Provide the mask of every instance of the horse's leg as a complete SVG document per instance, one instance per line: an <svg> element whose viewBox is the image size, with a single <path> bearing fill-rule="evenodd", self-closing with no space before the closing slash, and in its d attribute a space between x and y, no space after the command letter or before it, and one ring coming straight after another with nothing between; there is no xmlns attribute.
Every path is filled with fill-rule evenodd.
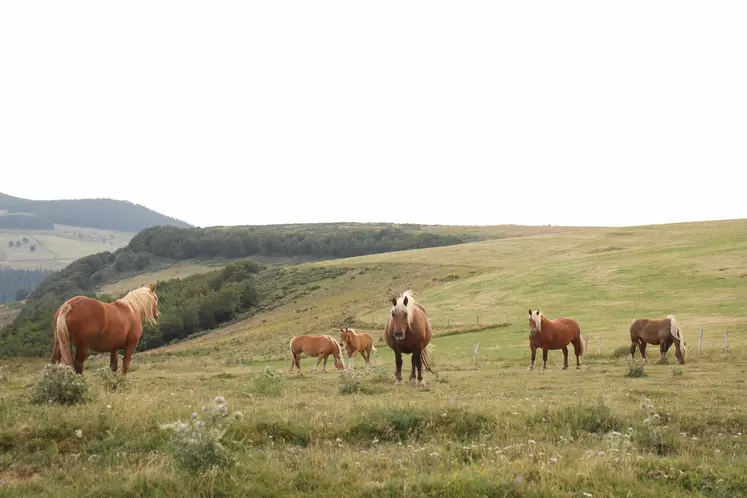
<svg viewBox="0 0 747 498"><path fill-rule="evenodd" d="M543 347L543 370L545 370L547 369L546 365L548 356L548 349L547 347Z"/></svg>
<svg viewBox="0 0 747 498"><path fill-rule="evenodd" d="M673 341L671 338L670 339L660 342L660 362L663 362L666 355Z"/></svg>
<svg viewBox="0 0 747 498"><path fill-rule="evenodd" d="M409 378L409 382L414 385L416 377L417 358L419 355L417 351L413 349L413 352L411 356L411 363L412 367L411 374Z"/></svg>
<svg viewBox="0 0 747 498"><path fill-rule="evenodd" d="M125 377L132 359L132 356L137 346L137 342L132 343L128 343L125 345L123 359L122 371L122 375Z"/></svg>
<svg viewBox="0 0 747 498"><path fill-rule="evenodd" d="M401 352L396 351L395 354L395 363L396 367L395 376L395 385L403 385L402 379L401 372L403 362Z"/></svg>
<svg viewBox="0 0 747 498"><path fill-rule="evenodd" d="M528 371L532 371L534 370L534 366L536 354L536 349L538 348L534 345L530 343L531 355L531 363L529 369L528 367Z"/></svg>
<svg viewBox="0 0 747 498"><path fill-rule="evenodd" d="M577 369L580 369L580 358L582 347L581 339L580 337L574 342L573 343L574 351L576 358L577 365Z"/></svg>
<svg viewBox="0 0 747 498"><path fill-rule="evenodd" d="M564 364L562 368L562 370L564 370L568 368L568 350L567 346L564 346L562 349L564 357Z"/></svg>
<svg viewBox="0 0 747 498"><path fill-rule="evenodd" d="M422 376L422 351L416 351L418 352L413 352L413 356L417 355L417 359L416 363L417 367L418 379L417 386L421 387L425 387L425 383Z"/></svg>
<svg viewBox="0 0 747 498"><path fill-rule="evenodd" d="M312 370L312 373L316 373L318 365L322 361L323 357L322 355L319 355L314 367Z"/></svg>
<svg viewBox="0 0 747 498"><path fill-rule="evenodd" d="M82 374L83 370L83 365L88 355L88 348L84 346L76 346L76 352L74 360L74 366L75 370L78 374Z"/></svg>
<svg viewBox="0 0 747 498"><path fill-rule="evenodd" d="M635 357L635 353L637 344L637 341L631 341L631 350L630 348L631 356L631 357L634 362Z"/></svg>
<svg viewBox="0 0 747 498"><path fill-rule="evenodd" d="M323 363L323 371L321 372L325 373L327 372L326 370L326 366L327 360L329 355L328 354L324 356Z"/></svg>
<svg viewBox="0 0 747 498"><path fill-rule="evenodd" d="M118 350L116 349L111 352L110 357L110 369L114 372L116 373L118 366Z"/></svg>
<svg viewBox="0 0 747 498"><path fill-rule="evenodd" d="M644 363L648 363L648 361L646 353L646 348L647 344L645 340L640 338L639 343L639 347L641 355L643 359Z"/></svg>

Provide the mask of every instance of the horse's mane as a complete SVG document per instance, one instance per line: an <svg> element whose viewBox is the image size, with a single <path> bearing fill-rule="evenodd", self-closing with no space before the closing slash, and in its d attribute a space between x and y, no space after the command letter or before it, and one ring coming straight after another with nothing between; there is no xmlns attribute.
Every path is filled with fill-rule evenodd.
<svg viewBox="0 0 747 498"><path fill-rule="evenodd" d="M157 324L153 311L153 304L158 302L158 298L151 290L148 286L144 286L131 291L123 297L114 302L123 305L130 309L135 315L140 317L150 323Z"/></svg>
<svg viewBox="0 0 747 498"><path fill-rule="evenodd" d="M337 348L339 357L342 357L342 349L340 344L335 338L330 335L324 335L324 336L333 342Z"/></svg>
<svg viewBox="0 0 747 498"><path fill-rule="evenodd" d="M397 309L401 312L403 308L407 313L407 320L408 326L412 326L413 314L414 308L416 302L412 290L405 290L401 295L397 297L396 301L396 305L393 306L393 309ZM403 304L403 301L406 296L408 301L406 305Z"/></svg>
<svg viewBox="0 0 747 498"><path fill-rule="evenodd" d="M685 340L684 335L678 325L674 316L675 315L668 315L667 317L670 321L670 331L671 335L680 340L680 348L682 352L683 358L686 356Z"/></svg>

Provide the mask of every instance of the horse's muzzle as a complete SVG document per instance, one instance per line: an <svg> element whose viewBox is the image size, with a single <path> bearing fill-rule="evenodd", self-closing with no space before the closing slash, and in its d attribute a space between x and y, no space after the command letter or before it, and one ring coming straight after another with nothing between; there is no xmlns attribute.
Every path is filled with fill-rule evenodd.
<svg viewBox="0 0 747 498"><path fill-rule="evenodd" d="M395 331L394 333L393 331L393 336L396 340L400 341L404 339L405 338L405 334L404 331Z"/></svg>

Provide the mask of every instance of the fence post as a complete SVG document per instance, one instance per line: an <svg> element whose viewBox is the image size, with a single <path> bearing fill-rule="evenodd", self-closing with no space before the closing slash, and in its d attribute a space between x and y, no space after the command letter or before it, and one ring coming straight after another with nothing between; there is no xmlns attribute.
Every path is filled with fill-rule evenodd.
<svg viewBox="0 0 747 498"><path fill-rule="evenodd" d="M476 367L476 361L479 347L479 343L477 343L474 345L473 352L473 362Z"/></svg>
<svg viewBox="0 0 747 498"><path fill-rule="evenodd" d="M585 336L585 344L584 351L588 351L588 336Z"/></svg>
<svg viewBox="0 0 747 498"><path fill-rule="evenodd" d="M477 316L477 326L479 326L479 316Z"/></svg>
<svg viewBox="0 0 747 498"><path fill-rule="evenodd" d="M598 347L598 354L601 354L602 348L602 340L600 337Z"/></svg>
<svg viewBox="0 0 747 498"><path fill-rule="evenodd" d="M700 332L698 346L698 356L702 355L701 354L702 348L703 334L703 330L701 327Z"/></svg>
<svg viewBox="0 0 747 498"><path fill-rule="evenodd" d="M725 328L724 335L724 351L725 353L728 352L728 338L727 331Z"/></svg>

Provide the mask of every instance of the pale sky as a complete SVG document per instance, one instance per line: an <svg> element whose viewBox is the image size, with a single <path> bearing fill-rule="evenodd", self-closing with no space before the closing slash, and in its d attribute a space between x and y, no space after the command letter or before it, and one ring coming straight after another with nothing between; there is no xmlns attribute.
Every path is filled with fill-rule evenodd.
<svg viewBox="0 0 747 498"><path fill-rule="evenodd" d="M102 2L0 2L0 192L33 199L107 197L132 201L200 226L297 222L370 221L461 224L625 225L747 217L747 2L659 1L608 2L380 1Z"/></svg>

